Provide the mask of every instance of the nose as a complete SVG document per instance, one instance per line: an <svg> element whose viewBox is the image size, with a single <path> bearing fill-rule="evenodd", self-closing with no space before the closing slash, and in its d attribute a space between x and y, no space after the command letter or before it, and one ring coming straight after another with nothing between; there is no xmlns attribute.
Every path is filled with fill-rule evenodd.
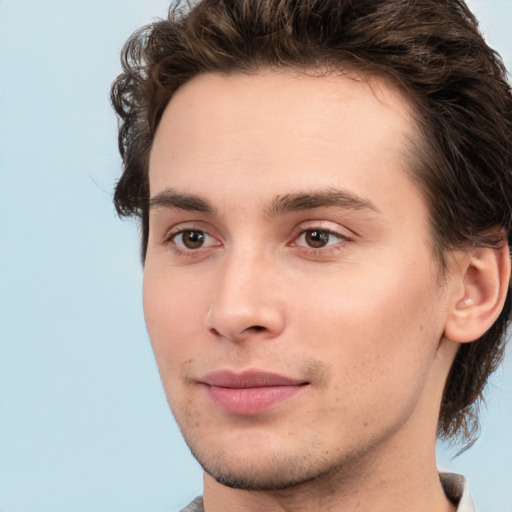
<svg viewBox="0 0 512 512"><path fill-rule="evenodd" d="M270 339L277 337L283 331L285 324L284 308L280 298L278 278L279 270L262 253L249 255L247 251L243 252L237 251L226 257L215 281L215 288L211 305L206 318L206 328L216 336L235 342L240 342L249 338Z"/></svg>

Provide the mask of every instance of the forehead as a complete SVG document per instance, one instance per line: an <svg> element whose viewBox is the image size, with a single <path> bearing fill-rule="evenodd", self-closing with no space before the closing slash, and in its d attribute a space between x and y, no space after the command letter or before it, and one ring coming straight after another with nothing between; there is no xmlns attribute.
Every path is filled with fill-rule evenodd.
<svg viewBox="0 0 512 512"><path fill-rule="evenodd" d="M410 102L389 80L365 77L354 73L336 74L303 73L292 70L270 71L262 70L256 74L204 74L194 78L179 89L171 100L165 111L156 134L150 157L150 191L152 196L168 187L203 193L205 182L223 183L226 191L248 180L279 193L288 193L291 186L300 190L312 187L312 181L318 180L318 187L375 188L384 175L391 186L397 174L409 170L409 142L416 132Z"/></svg>

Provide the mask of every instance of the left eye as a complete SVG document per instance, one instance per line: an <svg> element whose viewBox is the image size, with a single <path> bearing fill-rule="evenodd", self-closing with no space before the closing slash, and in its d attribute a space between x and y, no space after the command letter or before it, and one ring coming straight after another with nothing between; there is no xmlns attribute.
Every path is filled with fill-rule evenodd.
<svg viewBox="0 0 512 512"><path fill-rule="evenodd" d="M170 241L174 242L177 246L183 249L193 250L208 246L215 245L215 239L207 233L203 231L197 230L184 230L174 234L171 238Z"/></svg>
<svg viewBox="0 0 512 512"><path fill-rule="evenodd" d="M311 248L317 249L329 246L344 240L345 238L341 235L337 233L327 230L315 229L307 230L301 233L297 240L298 245L305 245Z"/></svg>

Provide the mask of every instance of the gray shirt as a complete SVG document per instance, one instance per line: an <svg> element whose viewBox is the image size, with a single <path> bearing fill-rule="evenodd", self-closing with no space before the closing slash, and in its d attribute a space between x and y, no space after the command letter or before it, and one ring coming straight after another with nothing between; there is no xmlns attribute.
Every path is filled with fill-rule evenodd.
<svg viewBox="0 0 512 512"><path fill-rule="evenodd" d="M440 473L441 482L446 495L450 500L458 505L457 512L476 512L476 511L468 486L466 478L461 475L450 473ZM197 497L186 507L179 512L204 512L203 500L202 497Z"/></svg>

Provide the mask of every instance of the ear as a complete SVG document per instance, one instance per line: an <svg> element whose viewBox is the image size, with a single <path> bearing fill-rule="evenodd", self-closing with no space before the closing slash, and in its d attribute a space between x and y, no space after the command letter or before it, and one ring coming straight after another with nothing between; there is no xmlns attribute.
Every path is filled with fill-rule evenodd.
<svg viewBox="0 0 512 512"><path fill-rule="evenodd" d="M474 248L465 257L462 269L463 287L458 287L459 293L454 296L450 309L444 331L445 337L455 342L464 343L473 341L481 337L494 323L502 311L510 283L511 260L508 246L506 242L502 248Z"/></svg>

